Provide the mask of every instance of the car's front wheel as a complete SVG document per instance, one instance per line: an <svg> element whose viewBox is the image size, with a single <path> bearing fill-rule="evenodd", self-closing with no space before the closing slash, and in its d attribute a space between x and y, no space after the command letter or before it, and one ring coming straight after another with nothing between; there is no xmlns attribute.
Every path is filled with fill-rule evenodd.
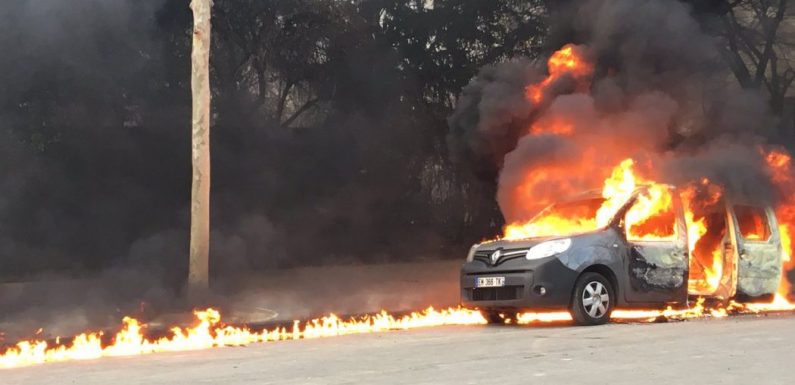
<svg viewBox="0 0 795 385"><path fill-rule="evenodd" d="M600 325L609 321L615 301L614 290L610 282L603 275L592 272L581 274L576 283L571 302L571 314L575 322L580 325Z"/></svg>

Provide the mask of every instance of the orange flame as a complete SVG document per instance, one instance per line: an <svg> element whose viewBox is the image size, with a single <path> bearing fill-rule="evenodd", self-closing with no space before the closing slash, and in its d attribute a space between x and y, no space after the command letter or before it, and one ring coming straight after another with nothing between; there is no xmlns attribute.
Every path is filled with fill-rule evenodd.
<svg viewBox="0 0 795 385"><path fill-rule="evenodd" d="M391 315L385 311L375 314L343 320L333 314L325 317L304 322L294 321L292 328L281 327L268 330L255 331L249 328L224 325L219 312L213 308L194 312L197 322L195 326L187 328L173 327L170 336L157 339L147 338L144 333L145 326L135 319L125 316L121 329L107 346L103 344L101 332L79 334L70 344L61 344L58 339L53 346L44 341L22 341L0 354L0 368L12 368L56 362L97 359L105 357L131 356L165 352L199 350L227 346L242 346L254 343L318 338L452 325L482 325L487 323L478 311L459 307L439 310L431 308L399 317ZM621 321L652 321L659 318L674 319L684 319L705 317L722 318L731 313L750 313L795 311L795 305L778 295L773 303L740 304L732 303L727 307L709 308L704 305L704 299L699 299L692 307L681 309L668 308L663 310L614 310L611 319ZM525 312L517 315L516 324L526 325L537 323L566 322L572 320L568 312Z"/></svg>
<svg viewBox="0 0 795 385"><path fill-rule="evenodd" d="M344 320L332 315L302 323L295 321L292 328L277 328L270 330L255 331L245 327L235 327L222 324L220 313L213 308L194 312L197 322L195 326L187 328L172 327L170 336L157 339L149 339L143 334L144 327L137 319L124 317L122 328L114 337L109 345L103 345L101 332L79 334L68 346L57 341L53 347L45 341L22 341L0 354L0 368L10 368L55 362L92 359L115 356L127 356L176 351L196 350L225 346L239 346L260 342L305 339L418 328L447 325L478 325L486 322L477 311L460 308L450 308L438 311L431 307L423 311L397 317L383 311L378 314Z"/></svg>
<svg viewBox="0 0 795 385"><path fill-rule="evenodd" d="M691 183L682 188L681 195L685 211L685 220L688 233L688 247L690 254L690 272L689 283L690 291L709 293L715 292L719 286L723 273L723 255L721 247L722 233L725 223L708 223L706 211L717 206L722 198L723 192L720 187L710 182L707 178L703 178L699 183Z"/></svg>
<svg viewBox="0 0 795 385"><path fill-rule="evenodd" d="M783 151L779 150L771 150L766 152L762 150L773 182L779 190L779 196L783 197L782 201L777 204L776 211L776 216L779 222L779 230L782 246L782 262L783 266L781 283L777 293L781 296L786 297L791 293L791 285L787 276L788 271L795 269L795 262L791 257L795 251L791 240L791 235L795 230L795 177L793 177L791 162L791 156Z"/></svg>
<svg viewBox="0 0 795 385"><path fill-rule="evenodd" d="M514 223L506 226L503 238L511 240L554 235L567 235L591 231L607 226L614 215L632 196L641 185L647 188L637 197L637 201L626 215L626 226L629 238L633 240L653 240L670 239L674 236L673 219L673 202L670 189L665 185L646 180L635 174L633 167L635 163L632 159L626 159L613 169L612 173L604 182L602 193L603 202L595 212L582 211L578 213L562 212L554 210L543 213L526 223Z"/></svg>
<svg viewBox="0 0 795 385"><path fill-rule="evenodd" d="M541 103L544 99L544 94L548 87L561 77L568 75L572 76L576 79L587 79L593 72L593 65L583 58L582 48L571 44L568 44L552 54L547 63L549 74L542 82L528 86L525 91L527 98L537 104Z"/></svg>
<svg viewBox="0 0 795 385"><path fill-rule="evenodd" d="M675 309L670 306L664 309L615 309L611 315L611 320L618 321L651 322L659 319L674 320L683 320L699 318L724 318L732 314L752 314L776 312L790 312L795 311L795 303L790 302L778 294L771 303L744 303L730 302L727 306L708 307L703 297L698 299L689 307ZM542 322L564 322L572 319L569 313L560 311L544 313L528 312L517 315L517 324L528 324Z"/></svg>

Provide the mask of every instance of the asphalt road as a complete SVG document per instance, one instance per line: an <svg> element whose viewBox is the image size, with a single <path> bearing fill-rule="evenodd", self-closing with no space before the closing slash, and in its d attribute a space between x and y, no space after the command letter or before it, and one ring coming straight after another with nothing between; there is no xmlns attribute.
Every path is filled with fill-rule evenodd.
<svg viewBox="0 0 795 385"><path fill-rule="evenodd" d="M5 384L325 384L609 384L791 384L795 375L795 315L783 316L745 316L719 320L702 320L656 324L613 324L599 327L547 326L526 327L508 326L447 327L300 341L291 341L198 351L64 363L0 371L0 383Z"/></svg>

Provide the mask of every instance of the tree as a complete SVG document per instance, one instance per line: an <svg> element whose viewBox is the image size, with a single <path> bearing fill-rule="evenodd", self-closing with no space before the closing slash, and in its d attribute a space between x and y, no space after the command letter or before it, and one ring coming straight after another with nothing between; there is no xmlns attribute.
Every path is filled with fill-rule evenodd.
<svg viewBox="0 0 795 385"><path fill-rule="evenodd" d="M547 9L543 1L512 0L502 1L456 0L417 1L395 0L373 1L381 4L376 14L378 24L387 40L400 54L405 74L419 80L417 100L440 110L440 114L446 117L452 109L459 92L483 66L518 57L535 57L540 53L546 33L545 17Z"/></svg>
<svg viewBox="0 0 795 385"><path fill-rule="evenodd" d="M192 0L191 7L194 17L192 60L192 103L193 107L192 128L192 162L193 170L191 204L191 226L189 275L188 282L190 295L195 297L199 293L207 289L209 285L209 244L210 230L209 226L210 192L210 100L209 61L211 29L211 16L212 0Z"/></svg>
<svg viewBox="0 0 795 385"><path fill-rule="evenodd" d="M767 92L771 109L779 115L784 111L785 98L795 78L795 63L790 56L795 45L795 41L785 35L793 33L786 30L789 26L787 22L787 0L732 0L708 2L709 7L694 1L696 12L718 13L720 16L718 22L708 26L722 39L721 54L741 87L751 89L760 89Z"/></svg>

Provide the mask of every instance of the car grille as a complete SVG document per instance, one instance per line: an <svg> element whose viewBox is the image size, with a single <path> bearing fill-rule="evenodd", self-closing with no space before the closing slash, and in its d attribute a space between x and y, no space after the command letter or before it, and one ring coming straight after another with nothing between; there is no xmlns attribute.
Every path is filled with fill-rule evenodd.
<svg viewBox="0 0 795 385"><path fill-rule="evenodd" d="M504 286L506 287L486 288L478 288L468 289L470 299L473 301L484 301L507 300L514 300L520 297L525 286Z"/></svg>
<svg viewBox="0 0 795 385"><path fill-rule="evenodd" d="M502 256L494 263L491 260L491 255L497 250L478 250L474 255L474 259L482 262L487 265L499 265L509 260L525 257L527 249L501 249Z"/></svg>

